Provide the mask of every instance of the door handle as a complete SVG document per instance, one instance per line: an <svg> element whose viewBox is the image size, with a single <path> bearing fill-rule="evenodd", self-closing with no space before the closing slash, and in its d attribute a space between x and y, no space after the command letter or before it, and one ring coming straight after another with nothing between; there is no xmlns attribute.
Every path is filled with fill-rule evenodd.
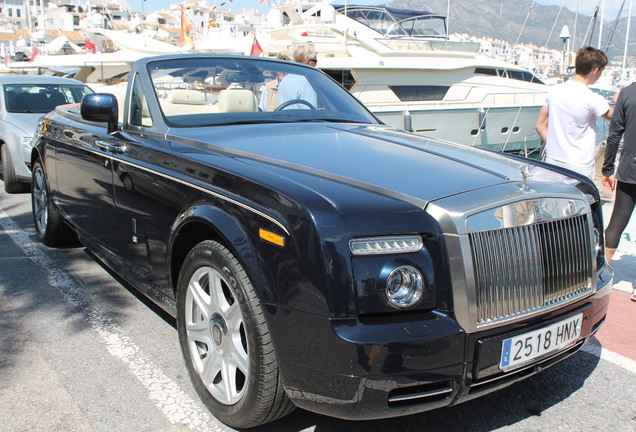
<svg viewBox="0 0 636 432"><path fill-rule="evenodd" d="M126 150L126 145L108 141L100 140L96 140L95 143L101 150L119 154L124 153Z"/></svg>

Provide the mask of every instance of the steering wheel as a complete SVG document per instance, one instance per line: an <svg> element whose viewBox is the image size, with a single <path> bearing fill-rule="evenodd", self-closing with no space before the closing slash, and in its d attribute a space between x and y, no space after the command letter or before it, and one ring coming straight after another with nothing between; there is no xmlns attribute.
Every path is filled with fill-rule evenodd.
<svg viewBox="0 0 636 432"><path fill-rule="evenodd" d="M282 110L292 105L297 104L301 104L307 106L309 109L316 110L316 109L312 104L305 100L301 99L294 99L284 102L274 109L274 111L277 111Z"/></svg>

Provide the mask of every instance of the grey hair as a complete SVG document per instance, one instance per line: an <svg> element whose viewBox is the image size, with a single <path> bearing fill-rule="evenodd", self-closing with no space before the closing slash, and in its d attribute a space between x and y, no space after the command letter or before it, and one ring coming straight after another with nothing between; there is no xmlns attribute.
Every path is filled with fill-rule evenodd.
<svg viewBox="0 0 636 432"><path fill-rule="evenodd" d="M298 63L305 63L309 59L316 59L317 55L316 50L312 47L308 45L299 45L294 51L293 56L293 60Z"/></svg>

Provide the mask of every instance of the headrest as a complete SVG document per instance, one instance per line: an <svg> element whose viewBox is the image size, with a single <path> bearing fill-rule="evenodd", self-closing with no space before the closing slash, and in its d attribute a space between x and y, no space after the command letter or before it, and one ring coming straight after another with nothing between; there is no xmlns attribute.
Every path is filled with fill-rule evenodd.
<svg viewBox="0 0 636 432"><path fill-rule="evenodd" d="M256 100L251 90L243 89L225 89L220 92L218 102L220 112L256 112Z"/></svg>
<svg viewBox="0 0 636 432"><path fill-rule="evenodd" d="M245 82L247 81L246 74L243 72L229 72L226 77L227 82L234 83Z"/></svg>
<svg viewBox="0 0 636 432"><path fill-rule="evenodd" d="M176 104L201 105L205 104L205 100L204 95L202 92L190 89L172 89L168 94L167 101Z"/></svg>

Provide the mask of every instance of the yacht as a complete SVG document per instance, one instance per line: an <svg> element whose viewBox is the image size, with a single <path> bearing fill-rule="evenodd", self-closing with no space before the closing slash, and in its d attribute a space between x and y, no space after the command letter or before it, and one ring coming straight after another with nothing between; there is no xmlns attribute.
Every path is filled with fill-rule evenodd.
<svg viewBox="0 0 636 432"><path fill-rule="evenodd" d="M272 7L268 14L269 29L256 36L268 55L279 53L291 54L296 46L306 44L314 46L318 53L318 66L352 93L385 123L409 131L440 139L486 149L530 155L540 149L541 141L534 128L537 117L544 102L548 86L527 69L479 54L479 43L451 40L448 35L445 16L430 12L375 6L338 6L325 1L319 3L288 3Z"/></svg>

